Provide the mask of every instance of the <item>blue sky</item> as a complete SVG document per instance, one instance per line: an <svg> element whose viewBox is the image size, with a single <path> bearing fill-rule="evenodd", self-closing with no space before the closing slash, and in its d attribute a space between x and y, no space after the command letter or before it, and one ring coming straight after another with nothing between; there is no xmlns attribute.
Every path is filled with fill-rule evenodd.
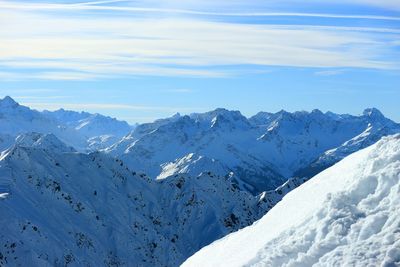
<svg viewBox="0 0 400 267"><path fill-rule="evenodd" d="M68 1L0 1L0 96L10 95L20 102L34 108L54 110L60 108L97 112L126 120L131 123L152 121L157 118L169 116L176 112L186 113L207 111L219 107L239 110L248 117L259 111L277 111L283 109L290 111L319 109L343 113L360 114L365 107L377 107L390 118L400 122L400 2L393 0L379 0L331 1L314 0L246 1L242 0L224 1L173 1L94 1L90 2Z"/></svg>

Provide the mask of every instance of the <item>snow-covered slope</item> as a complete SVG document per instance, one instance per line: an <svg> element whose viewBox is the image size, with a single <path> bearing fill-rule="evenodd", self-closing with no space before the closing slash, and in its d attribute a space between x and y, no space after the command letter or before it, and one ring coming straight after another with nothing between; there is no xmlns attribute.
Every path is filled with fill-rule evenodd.
<svg viewBox="0 0 400 267"><path fill-rule="evenodd" d="M308 166L295 172L294 176L298 176L302 177L305 176L310 177L331 166L348 155L377 142L381 137L395 134L400 132L400 128L398 124L384 117L382 113L378 110L373 108L371 109L366 109L363 113L364 120L368 121L366 129L359 134L348 140L339 146L328 150L321 155Z"/></svg>
<svg viewBox="0 0 400 267"><path fill-rule="evenodd" d="M190 153L184 157L176 160L173 162L162 165L162 170L161 174L156 179L164 179L177 174L185 174L195 176L203 172L212 172L212 173L220 176L224 176L230 173L229 169L225 167L216 160L207 158L202 156L199 156L193 153Z"/></svg>
<svg viewBox="0 0 400 267"><path fill-rule="evenodd" d="M368 109L360 116L340 115L329 112L325 113L319 111L290 113L285 111L274 113L260 113L249 119L243 116L237 111L229 111L221 108L214 111L186 116L177 115L171 118L139 126L130 134L104 151L121 158L131 167L146 172L153 178L164 178L173 173L198 172L209 170L217 172L233 172L237 183L241 188L257 194L266 190L272 190L292 177L309 177L330 166L346 156L375 142L383 136L400 132L400 125L386 118L377 109ZM203 160L194 160L192 154L196 157Z"/></svg>
<svg viewBox="0 0 400 267"><path fill-rule="evenodd" d="M14 143L15 137L11 135L7 134L4 134L0 133L0 152L8 148Z"/></svg>
<svg viewBox="0 0 400 267"><path fill-rule="evenodd" d="M42 113L51 118L56 119L59 123L68 127L72 128L78 132L78 134L88 140L88 148L92 151L108 147L115 143L130 132L134 128L127 123L128 122L118 120L110 117L99 114L92 114L85 112L68 111L63 109L51 112L46 110Z"/></svg>
<svg viewBox="0 0 400 267"><path fill-rule="evenodd" d="M335 165L319 174L295 190L286 195L275 207L260 220L251 226L230 235L204 248L186 261L182 266L400 266L400 134L384 138L372 146L351 155Z"/></svg>
<svg viewBox="0 0 400 267"><path fill-rule="evenodd" d="M29 132L52 133L65 142L79 149L83 149L85 146L86 140L72 129L60 124L59 122L46 116L39 112L20 105L8 96L3 99L0 99L0 134L3 136L7 136L12 139L21 134ZM3 150L11 145L9 140L0 149Z"/></svg>
<svg viewBox="0 0 400 267"><path fill-rule="evenodd" d="M18 104L12 98L8 96L0 100L0 151L7 149L14 143L14 140L18 135L30 132L35 132L47 134L52 133L64 142L72 146L81 151L100 149L109 146L120 139L133 129L127 123L97 114L92 114L84 112L79 113L71 111L60 110L53 112L46 111L40 112Z"/></svg>
<svg viewBox="0 0 400 267"><path fill-rule="evenodd" d="M125 139L105 151L121 158L130 166L148 173L153 178L166 176L164 166L179 159L185 158L194 153L200 157L207 158L212 162L219 162L222 169L227 169L230 173L234 168L236 176L240 180L239 184L243 184L249 191L256 192L258 188L274 188L284 182L284 178L271 168L266 153L259 157L253 153L249 153L250 149L256 145L257 141L253 128L244 116L237 112L232 112L221 109L206 113L180 117L158 127L147 134L136 136L134 131L130 140ZM202 164L204 161L194 161L190 164ZM206 169L213 170L213 165ZM190 169L200 169L198 168L186 168Z"/></svg>
<svg viewBox="0 0 400 267"><path fill-rule="evenodd" d="M131 170L121 161L98 152L83 154L75 152L61 142L53 135L42 135L33 133L18 137L16 145L1 155L0 162L0 266L99 266L176 266L202 247L213 241L250 224L261 217L268 208L266 204L250 194L240 190L231 182L231 176L218 176L211 173L203 173L198 176L179 174L158 181L150 179L144 174Z"/></svg>

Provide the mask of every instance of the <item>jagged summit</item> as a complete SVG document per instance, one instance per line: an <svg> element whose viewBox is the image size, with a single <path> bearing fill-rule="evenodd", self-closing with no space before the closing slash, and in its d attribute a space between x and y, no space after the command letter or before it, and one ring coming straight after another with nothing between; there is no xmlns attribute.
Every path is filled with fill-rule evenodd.
<svg viewBox="0 0 400 267"><path fill-rule="evenodd" d="M77 151L73 148L68 146L60 140L53 134L43 134L35 132L31 132L33 133L28 133L19 135L16 139L15 144L16 142L16 146L26 147L39 148L49 150L53 150L59 152L73 152Z"/></svg>
<svg viewBox="0 0 400 267"><path fill-rule="evenodd" d="M182 115L178 112L174 114L170 117L174 119L175 118L180 118L181 116Z"/></svg>
<svg viewBox="0 0 400 267"><path fill-rule="evenodd" d="M6 96L2 99L0 99L0 108L11 108L19 106L19 105L14 99L9 96Z"/></svg>
<svg viewBox="0 0 400 267"><path fill-rule="evenodd" d="M198 171L197 165L204 164L204 161L188 161L183 164L177 164L177 160L185 158L188 154L192 153L216 160L220 163L223 169L237 174L237 182L243 188L255 194L268 190L272 190L294 175L301 174L307 177L330 166L347 155L371 144L383 136L392 133L400 132L400 125L393 122L388 119L381 120L373 116L356 116L325 113L319 110L294 112L282 111L271 113L262 112L248 119L239 112L219 108L212 111L165 119L140 125L129 135L113 146L107 148L106 152L124 159L128 164L149 174L152 178L168 176L173 165L174 172L180 173L185 170ZM323 157L324 153L339 147L335 152L329 154L329 162L327 157ZM371 110L371 114L378 114L376 110ZM318 167L313 166L316 161L318 161ZM385 130L380 129L385 126Z"/></svg>
<svg viewBox="0 0 400 267"><path fill-rule="evenodd" d="M368 108L363 111L363 115L366 116L377 119L382 119L386 117L382 114L382 112L376 108Z"/></svg>
<svg viewBox="0 0 400 267"><path fill-rule="evenodd" d="M208 112L202 113L194 113L190 114L190 117L196 120L205 121L210 121L214 119L216 117L222 117L228 120L232 121L247 120L247 118L240 113L242 112L235 110L228 110L224 108L215 108L217 109Z"/></svg>
<svg viewBox="0 0 400 267"><path fill-rule="evenodd" d="M40 112L19 104L8 96L0 100L0 152L12 146L12 142L18 135L33 132L46 134L51 133L69 146L71 146L80 151L92 151L107 147L115 143L132 130L132 128L128 123L109 117L98 114L93 114L85 112L78 112L61 109L54 111L46 111Z"/></svg>
<svg viewBox="0 0 400 267"><path fill-rule="evenodd" d="M313 109L311 112L312 114L316 114L320 115L324 114L321 110L317 109Z"/></svg>

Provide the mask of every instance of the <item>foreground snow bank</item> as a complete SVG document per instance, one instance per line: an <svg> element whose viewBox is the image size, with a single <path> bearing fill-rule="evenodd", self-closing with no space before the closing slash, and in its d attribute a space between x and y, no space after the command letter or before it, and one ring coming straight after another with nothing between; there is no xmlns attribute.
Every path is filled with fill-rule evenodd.
<svg viewBox="0 0 400 267"><path fill-rule="evenodd" d="M182 266L400 266L400 134L381 139L378 143L351 155L332 167L326 170L290 193L267 214L255 224L215 242L201 250L185 262Z"/></svg>

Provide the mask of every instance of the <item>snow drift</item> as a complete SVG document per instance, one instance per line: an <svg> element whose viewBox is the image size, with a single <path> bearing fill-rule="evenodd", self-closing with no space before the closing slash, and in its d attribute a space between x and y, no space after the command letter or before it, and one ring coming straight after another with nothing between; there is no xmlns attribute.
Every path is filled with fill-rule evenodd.
<svg viewBox="0 0 400 267"><path fill-rule="evenodd" d="M256 223L207 246L186 261L182 266L400 266L400 134L381 139L374 145L353 154L313 178L288 194L268 213Z"/></svg>

